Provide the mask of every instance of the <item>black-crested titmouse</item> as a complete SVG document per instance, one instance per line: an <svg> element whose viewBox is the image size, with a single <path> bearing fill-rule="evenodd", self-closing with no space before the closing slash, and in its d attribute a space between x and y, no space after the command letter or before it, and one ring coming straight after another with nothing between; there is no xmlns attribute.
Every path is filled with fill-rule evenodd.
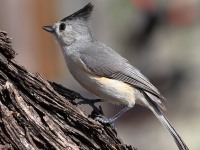
<svg viewBox="0 0 200 150"><path fill-rule="evenodd" d="M106 123L112 123L120 116L125 112L131 108L136 104L139 104L145 106L151 110L159 120L162 124L170 133L173 137L177 145L180 150L188 150L187 146L163 114L161 110L165 108L161 100L165 99L161 94L139 70L134 67L124 58L117 53L117 52L98 41L93 37L89 23L89 19L91 15L94 6L90 3L84 7L71 15L57 22L52 26L44 26L43 29L54 34L61 48L64 55L65 60L70 72L77 81L84 87L88 90L102 99L110 102L116 104L121 104L126 106L124 109L111 118L97 117L98 121Z"/></svg>

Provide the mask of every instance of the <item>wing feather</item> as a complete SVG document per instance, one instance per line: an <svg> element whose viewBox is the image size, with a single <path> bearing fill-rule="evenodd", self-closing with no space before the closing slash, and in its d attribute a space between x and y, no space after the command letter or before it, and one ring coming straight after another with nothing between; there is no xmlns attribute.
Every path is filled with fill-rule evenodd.
<svg viewBox="0 0 200 150"><path fill-rule="evenodd" d="M156 87L152 85L150 81L137 69L128 63L128 61L113 50L103 44L97 42L93 44L88 46L89 47L81 51L81 56L80 54L81 59L87 67L91 73L96 75L99 76L105 77L122 81L127 83L137 88L146 92L148 92L158 98L152 98L153 102L154 101L161 107L162 101L161 103L160 99L165 99L161 94Z"/></svg>

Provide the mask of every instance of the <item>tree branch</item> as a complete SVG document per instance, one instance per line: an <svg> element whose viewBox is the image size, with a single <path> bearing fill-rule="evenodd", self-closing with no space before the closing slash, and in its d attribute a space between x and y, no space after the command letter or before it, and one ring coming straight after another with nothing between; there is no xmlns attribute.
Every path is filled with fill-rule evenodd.
<svg viewBox="0 0 200 150"><path fill-rule="evenodd" d="M117 137L117 133L115 129L112 129L110 125L104 125L86 116L76 104L73 100L79 97L81 95L58 84L46 81L40 74L36 73L34 74L29 72L23 67L17 64L13 59L16 54L11 45L11 41L7 36L7 32L0 31L0 128L0 149L4 150L11 149L29 150L36 149L55 149L59 150L64 149L109 149L130 150L135 149L131 146L127 146Z"/></svg>

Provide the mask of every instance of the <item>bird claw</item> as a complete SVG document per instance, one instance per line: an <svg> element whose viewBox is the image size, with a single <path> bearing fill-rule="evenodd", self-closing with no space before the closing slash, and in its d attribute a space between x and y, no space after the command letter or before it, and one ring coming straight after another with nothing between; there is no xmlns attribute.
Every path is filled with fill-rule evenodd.
<svg viewBox="0 0 200 150"><path fill-rule="evenodd" d="M115 121L111 118L108 118L104 116L100 115L98 115L95 119L95 120L100 122L104 124L110 124L112 129L115 129L115 126L113 122Z"/></svg>

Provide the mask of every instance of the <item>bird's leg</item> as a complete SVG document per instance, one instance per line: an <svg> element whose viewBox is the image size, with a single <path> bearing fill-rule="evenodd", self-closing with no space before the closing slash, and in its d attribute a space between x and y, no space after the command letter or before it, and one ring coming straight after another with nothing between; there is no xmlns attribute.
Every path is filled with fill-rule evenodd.
<svg viewBox="0 0 200 150"><path fill-rule="evenodd" d="M96 120L103 123L110 123L111 124L116 120L122 115L130 109L133 107L128 107L128 106L124 108L119 112L112 117L111 118L107 118L103 116L98 116L94 119Z"/></svg>

